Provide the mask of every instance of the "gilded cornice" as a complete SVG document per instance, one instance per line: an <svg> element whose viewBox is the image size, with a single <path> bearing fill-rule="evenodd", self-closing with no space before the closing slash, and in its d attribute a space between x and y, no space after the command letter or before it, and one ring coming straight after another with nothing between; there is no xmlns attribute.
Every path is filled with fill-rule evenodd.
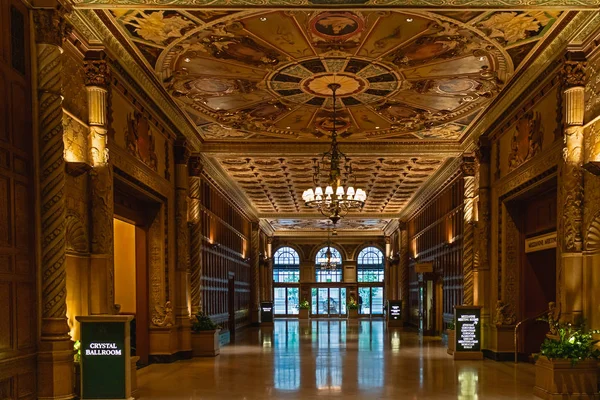
<svg viewBox="0 0 600 400"><path fill-rule="evenodd" d="M70 0L76 8L142 8L147 9L172 8L208 8L223 7L244 9L249 8L320 8L351 7L356 9L365 8L381 8L392 7L415 8L426 8L446 10L453 10L462 8L483 9L564 9L568 8L574 10L597 9L598 5L597 0L366 0L360 1L318 0Z"/></svg>
<svg viewBox="0 0 600 400"><path fill-rule="evenodd" d="M344 153L354 156L379 156L383 155L406 156L423 156L456 157L463 153L461 145L454 143L426 142L422 141L417 143L413 142L341 142ZM314 156L329 149L330 143L306 143L274 142L257 143L205 142L202 147L202 154L224 154L233 156L238 155L258 155L273 156L273 154L300 155Z"/></svg>
<svg viewBox="0 0 600 400"><path fill-rule="evenodd" d="M264 219L260 219L259 222L259 226L260 228L267 236L272 237L275 233L275 231L271 225Z"/></svg>
<svg viewBox="0 0 600 400"><path fill-rule="evenodd" d="M522 95L525 90L529 88L534 81L540 77L540 71L545 71L548 64L558 57L561 57L565 49L571 40L585 31L589 34L600 25L600 19L597 12L588 12L578 12L563 30L559 32L553 40L538 55L530 64L527 68L522 69L519 77L509 83L508 87L504 89L488 110L482 115L472 127L469 136L463 143L463 150L467 151L472 148L473 144L481 134L495 128L497 120L503 117L504 114L511 111L511 107L515 99Z"/></svg>
<svg viewBox="0 0 600 400"><path fill-rule="evenodd" d="M399 219L393 218L384 229L383 232L386 236L390 236L396 231L399 229L400 225Z"/></svg>
<svg viewBox="0 0 600 400"><path fill-rule="evenodd" d="M143 69L128 51L94 11L90 10L78 10L73 13L80 13L82 18L87 22L87 26L95 33L97 37L102 37L106 50L122 67L131 77L153 100L157 107L166 114L170 121L186 138L195 151L200 150L201 142L195 129L164 90L160 83L149 77L148 72Z"/></svg>
<svg viewBox="0 0 600 400"><path fill-rule="evenodd" d="M202 154L199 155L203 166L202 177L207 180L224 196L243 214L252 221L257 221L259 218L255 209L252 204L245 195L229 177L226 173L215 160Z"/></svg>
<svg viewBox="0 0 600 400"><path fill-rule="evenodd" d="M407 219L426 203L430 201L440 190L452 176L460 172L460 165L463 158L457 157L452 159L448 159L444 164L417 192L405 207L396 217L402 219Z"/></svg>

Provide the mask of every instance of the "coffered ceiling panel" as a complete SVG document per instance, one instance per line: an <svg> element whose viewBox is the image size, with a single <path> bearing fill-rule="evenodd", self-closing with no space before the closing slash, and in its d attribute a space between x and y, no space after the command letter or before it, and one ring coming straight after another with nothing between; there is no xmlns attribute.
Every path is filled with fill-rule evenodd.
<svg viewBox="0 0 600 400"><path fill-rule="evenodd" d="M306 10L219 11L201 10L149 10L120 8L107 11L113 23L132 44L132 48L161 81L165 88L195 124L201 137L207 141L280 141L328 141L332 122L332 97L327 85L332 82L340 83L337 124L342 141L386 140L419 141L458 141L467 133L472 122L500 91L561 17L561 11L457 11L440 13L367 10L310 11Z"/></svg>
<svg viewBox="0 0 600 400"><path fill-rule="evenodd" d="M273 157L265 158L234 157L223 156L215 159L244 192L259 213L264 214L279 213L283 214L306 213L319 213L305 206L301 194L313 185L313 168L316 158ZM388 157L374 158L356 157L351 159L357 187L365 188L367 195L367 200L360 213L370 214L399 212L428 178L432 174L441 166L443 159L418 157L410 158L400 158Z"/></svg>
<svg viewBox="0 0 600 400"><path fill-rule="evenodd" d="M315 231L313 230L326 231L332 227L331 221L324 219L302 219L281 218L277 219L268 219L267 221L277 232L294 231ZM351 231L374 232L381 233L391 220L387 219L355 218L357 219L341 219L336 225L337 230Z"/></svg>

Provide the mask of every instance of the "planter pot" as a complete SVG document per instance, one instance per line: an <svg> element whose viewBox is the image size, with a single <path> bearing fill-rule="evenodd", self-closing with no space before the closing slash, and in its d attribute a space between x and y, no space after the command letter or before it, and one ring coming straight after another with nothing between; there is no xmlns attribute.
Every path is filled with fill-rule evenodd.
<svg viewBox="0 0 600 400"><path fill-rule="evenodd" d="M350 319L358 319L358 309L348 309L347 312L347 318Z"/></svg>
<svg viewBox="0 0 600 400"><path fill-rule="evenodd" d="M447 352L449 355L453 355L455 351L455 330L451 330L449 329L447 330L448 342L448 347Z"/></svg>
<svg viewBox="0 0 600 400"><path fill-rule="evenodd" d="M543 399L550 400L581 399L591 399L596 400L600 399L600 394L598 394L598 362L595 360L584 360L572 365L570 360L550 360L546 357L540 356L536 363L536 378L534 390L534 395Z"/></svg>
<svg viewBox="0 0 600 400"><path fill-rule="evenodd" d="M220 354L220 350L219 335L220 330L216 329L218 330L193 332L192 335L192 353L194 357L212 357L216 356Z"/></svg>
<svg viewBox="0 0 600 400"><path fill-rule="evenodd" d="M309 309L299 309L299 314L298 318L301 319L309 319Z"/></svg>

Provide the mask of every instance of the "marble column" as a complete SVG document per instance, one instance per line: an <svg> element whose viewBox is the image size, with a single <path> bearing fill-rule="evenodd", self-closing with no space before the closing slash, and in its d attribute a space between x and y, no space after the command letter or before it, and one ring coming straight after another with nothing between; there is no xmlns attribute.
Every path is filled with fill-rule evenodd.
<svg viewBox="0 0 600 400"><path fill-rule="evenodd" d="M583 217L583 171L582 167L584 154L583 150L584 142L583 127L585 100L584 96L585 76L585 55L581 53L568 53L562 71L563 85L564 123L564 138L563 159L559 169L559 220L558 235L560 242L561 260L557 273L558 299L563 320L570 322L575 322L582 316L583 308L583 302L581 294L583 289L582 221Z"/></svg>
<svg viewBox="0 0 600 400"><path fill-rule="evenodd" d="M114 212L113 173L108 154L107 141L108 93L110 85L110 72L105 60L85 58L84 62L85 82L88 101L88 110L90 130L88 137L88 158L92 167L89 173L91 211L91 250L90 273L90 314L109 314L113 312L114 298L114 237L113 218Z"/></svg>
<svg viewBox="0 0 600 400"><path fill-rule="evenodd" d="M266 284L266 297L267 301L273 301L273 254L272 249L273 237L269 236L266 240L266 254L267 258L265 262L266 268L266 277L267 275ZM302 276L302 270L300 270L300 276Z"/></svg>
<svg viewBox="0 0 600 400"><path fill-rule="evenodd" d="M176 323L178 328L179 346L180 351L191 351L190 290L190 245L188 233L188 196L189 192L188 171L188 161L190 157L190 150L185 140L177 140L174 146L175 174L175 219L176 241L176 259L175 278L176 292L175 290L176 303L174 308Z"/></svg>
<svg viewBox="0 0 600 400"><path fill-rule="evenodd" d="M409 286L409 246L407 225L405 221L400 221L399 226L398 237L399 259L398 265L399 273L399 288L400 292L399 297L402 302L402 315L403 323L407 325L409 318L408 314Z"/></svg>
<svg viewBox="0 0 600 400"><path fill-rule="evenodd" d="M192 316L203 310L202 303L201 276L202 278L202 220L201 197L201 181L202 165L199 157L191 157L188 163L189 168L188 172L189 192L190 201L188 210L189 230L190 258L190 286L191 312Z"/></svg>
<svg viewBox="0 0 600 400"><path fill-rule="evenodd" d="M490 173L491 149L491 144L488 138L482 136L479 140L476 156L478 164L478 196L479 200L477 209L478 213L476 230L473 232L477 234L477 247L476 251L477 257L473 264L473 280L474 290L477 294L477 301L476 305L482 306L482 326L486 329L490 325L491 317L490 300L492 296L491 289L490 251L491 241L491 177ZM484 340L490 335L484 334Z"/></svg>
<svg viewBox="0 0 600 400"><path fill-rule="evenodd" d="M251 225L251 234L250 243L251 249L250 253L251 283L250 289L251 299L251 320L252 324L260 324L260 318L259 308L260 304L260 279L259 275L260 239L260 229L258 223L253 222Z"/></svg>
<svg viewBox="0 0 600 400"><path fill-rule="evenodd" d="M63 88L62 75L63 71L62 46L65 30L65 21L60 9L38 9L33 11L36 45L37 95L39 166L39 184L41 252L41 328L37 360L38 364L37 397L41 399L73 399L73 343L69 335L70 330L67 322L66 285L66 228L65 169L62 114Z"/></svg>
<svg viewBox="0 0 600 400"><path fill-rule="evenodd" d="M474 226L475 219L474 212L475 186L475 169L476 171L475 157L471 155L464 155L462 161L460 168L463 176L464 187L463 230L463 249L462 247L464 297L463 302L464 305L473 305L474 303Z"/></svg>

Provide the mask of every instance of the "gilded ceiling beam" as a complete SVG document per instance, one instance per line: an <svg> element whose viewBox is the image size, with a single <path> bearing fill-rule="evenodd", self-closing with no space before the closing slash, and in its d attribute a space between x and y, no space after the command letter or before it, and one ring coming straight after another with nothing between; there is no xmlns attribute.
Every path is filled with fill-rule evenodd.
<svg viewBox="0 0 600 400"><path fill-rule="evenodd" d="M267 0L131 0L127 1L121 0L70 0L76 8L130 8L159 9L164 8L173 9L177 8L184 9L189 8L200 9L204 8L211 9L222 8L249 9L265 8L274 9L278 8L287 9L320 9L350 7L355 9L368 8L387 9L391 8L445 10L469 9L496 10L516 10L531 9L550 10L554 9L587 10L599 8L597 0L563 0L559 1L545 0L407 0Z"/></svg>

